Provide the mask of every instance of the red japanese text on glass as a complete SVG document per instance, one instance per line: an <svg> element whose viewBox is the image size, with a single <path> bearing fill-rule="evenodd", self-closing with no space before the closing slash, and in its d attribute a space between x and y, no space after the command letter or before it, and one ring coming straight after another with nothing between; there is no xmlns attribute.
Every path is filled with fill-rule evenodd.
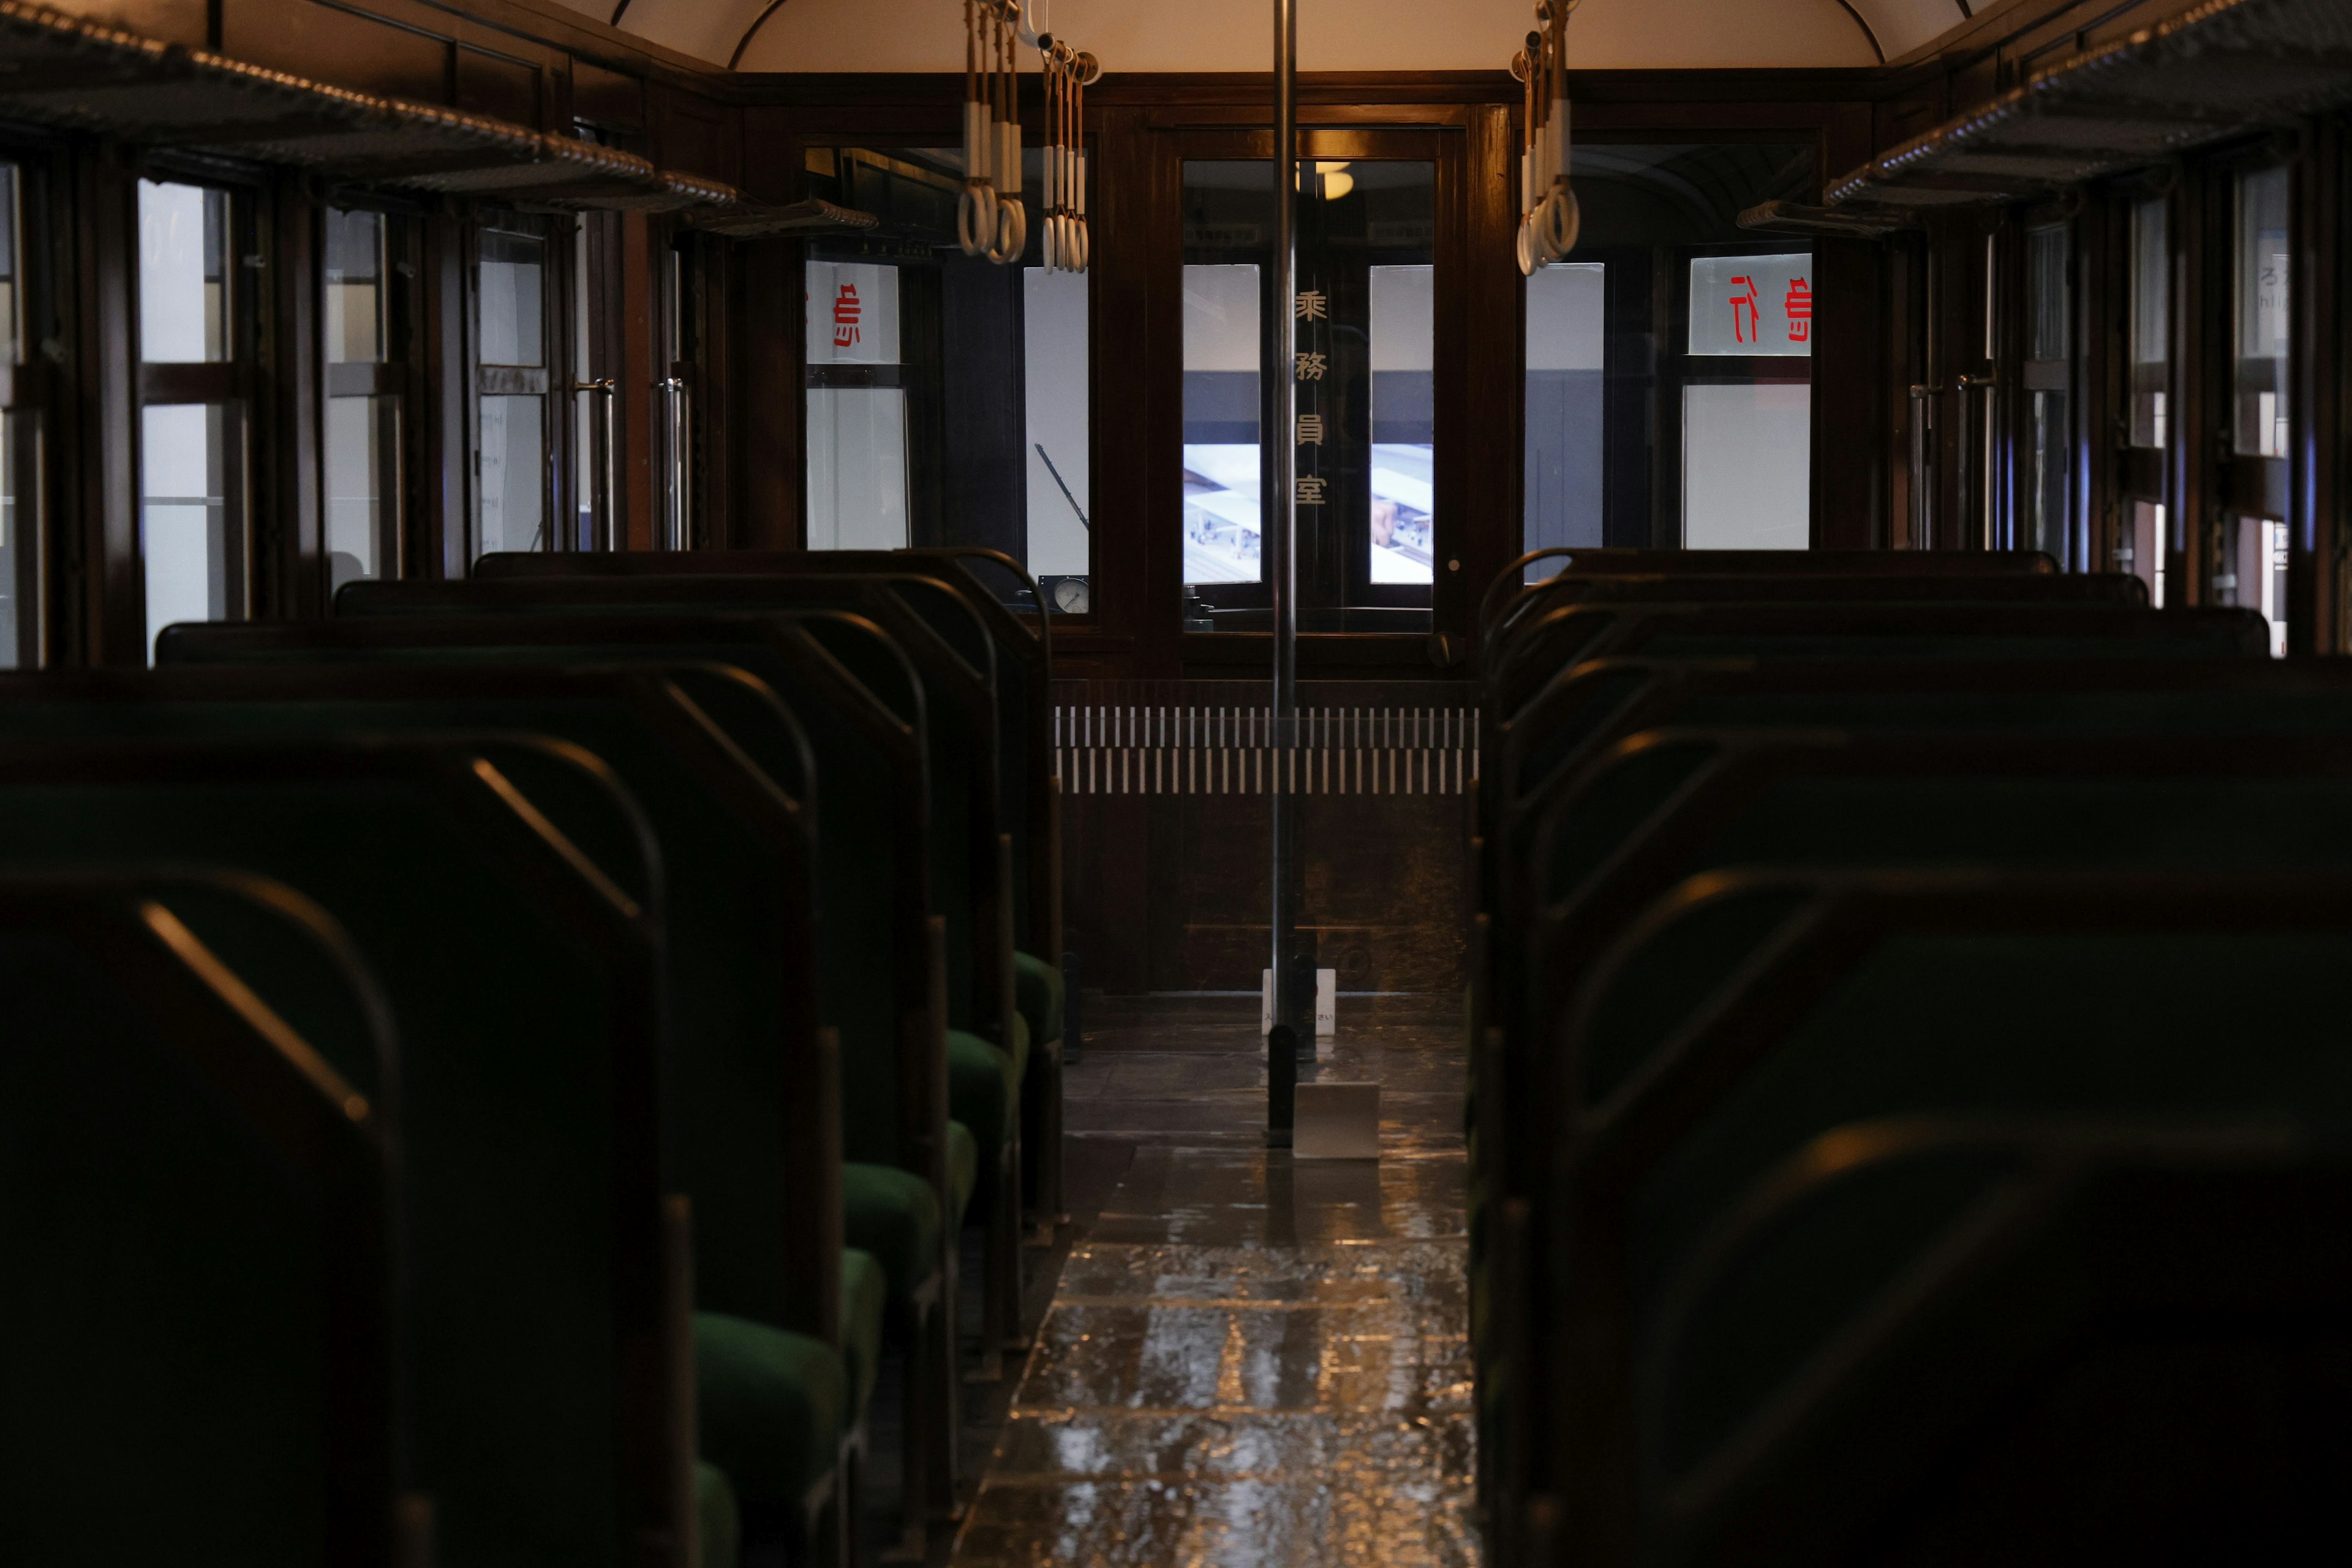
<svg viewBox="0 0 2352 1568"><path fill-rule="evenodd" d="M1761 342L1759 331L1759 291L1755 279L1740 274L1731 279L1735 292L1728 297L1734 319L1736 342L1745 343Z"/></svg>
<svg viewBox="0 0 2352 1568"><path fill-rule="evenodd" d="M862 307L854 283L843 282L833 308L835 327L834 346L844 349L854 346L860 341Z"/></svg>

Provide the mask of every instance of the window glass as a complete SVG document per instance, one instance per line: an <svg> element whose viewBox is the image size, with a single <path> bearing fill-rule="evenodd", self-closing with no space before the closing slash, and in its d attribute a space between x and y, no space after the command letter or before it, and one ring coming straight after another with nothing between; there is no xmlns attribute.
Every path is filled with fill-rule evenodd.
<svg viewBox="0 0 2352 1568"><path fill-rule="evenodd" d="M1028 443L1027 512L1028 565L1055 607L1066 613L1085 613L1091 608L1090 558L1089 293L1087 274L1024 268L1024 394Z"/></svg>
<svg viewBox="0 0 2352 1568"><path fill-rule="evenodd" d="M1603 406L1606 268L1604 263L1569 263L1542 267L1526 280L1524 547L1528 551L1563 546L1598 546L1603 543ZM1530 580L1549 574L1554 564L1542 561L1528 567Z"/></svg>
<svg viewBox="0 0 2352 1568"><path fill-rule="evenodd" d="M1183 403L1184 580L1186 584L1256 583L1262 579L1260 435L1261 270L1256 264L1187 264L1183 269Z"/></svg>
<svg viewBox="0 0 2352 1568"><path fill-rule="evenodd" d="M229 494L236 452L235 411L219 404L148 405L142 409L142 473L141 549L144 570L146 618L152 656L152 638L170 624L226 619L241 612L241 565L236 548L240 542L230 525Z"/></svg>
<svg viewBox="0 0 2352 1568"><path fill-rule="evenodd" d="M545 288L546 246L539 236L488 229L481 234L477 285L478 334L478 395L477 553L547 549L548 456Z"/></svg>
<svg viewBox="0 0 2352 1568"><path fill-rule="evenodd" d="M1813 299L1811 284L1812 258L1809 252L1778 255L1695 258L1690 264L1689 353L1695 355L1810 357Z"/></svg>
<svg viewBox="0 0 2352 1568"><path fill-rule="evenodd" d="M395 397L329 397L325 416L325 462L328 494L326 529L331 592L349 581L374 579L384 574L388 542L387 507L396 487L399 409Z"/></svg>
<svg viewBox="0 0 2352 1568"><path fill-rule="evenodd" d="M226 364L237 356L231 195L222 189L142 180L138 183L140 353L147 363L181 365L222 364L226 368L198 376L198 389L178 394L184 401L142 405L141 409L139 534L150 658L155 635L171 623L238 617L246 613L245 423Z"/></svg>
<svg viewBox="0 0 2352 1568"><path fill-rule="evenodd" d="M544 547L544 488L541 466L545 447L543 398L537 395L484 395L480 400L479 552L536 551Z"/></svg>
<svg viewBox="0 0 2352 1568"><path fill-rule="evenodd" d="M2231 549L2214 585L2222 603L2257 610L2270 623L2271 648L2273 657L2284 657L2287 629L2288 534L2284 521L2242 516L2230 518Z"/></svg>
<svg viewBox="0 0 2352 1568"><path fill-rule="evenodd" d="M544 246L540 237L489 230L482 235L479 271L479 361L486 365L538 366L544 365Z"/></svg>
<svg viewBox="0 0 2352 1568"><path fill-rule="evenodd" d="M2286 169L2270 168L2241 174L2237 193L2235 450L2250 456L2285 457L2288 447L2289 406L2287 372L2290 300L2289 186Z"/></svg>
<svg viewBox="0 0 2352 1568"><path fill-rule="evenodd" d="M148 363L217 362L228 359L231 304L227 192L205 187L141 180L138 186L141 353Z"/></svg>
<svg viewBox="0 0 2352 1568"><path fill-rule="evenodd" d="M331 593L347 582L385 575L395 542L399 471L399 400L379 392L375 367L390 360L388 219L373 211L330 209L326 215L324 347L328 363L323 454L327 493L325 526Z"/></svg>
<svg viewBox="0 0 2352 1568"><path fill-rule="evenodd" d="M1024 566L1054 608L1070 614L1091 610L1088 279L1045 268L1045 226L1034 197L1043 184L1044 149L1024 153L1030 216L1025 250L999 263L961 250L956 226L964 178L960 148L838 146L805 149L807 192L880 219L873 237L813 239L804 259L806 542L810 549L969 546L998 551ZM680 372L667 409L681 486L677 526L690 525L693 377ZM689 345L695 328L690 277L682 271L672 292L675 341ZM1010 605L1027 606L1029 589L1009 573L986 574Z"/></svg>
<svg viewBox="0 0 2352 1568"><path fill-rule="evenodd" d="M2128 503L2130 510L2128 555L2123 564L2147 585L2150 605L2161 608L2166 600L2168 554L2170 547L2166 508L2159 503L2136 499Z"/></svg>
<svg viewBox="0 0 2352 1568"><path fill-rule="evenodd" d="M2068 234L2063 224L2030 228L2026 236L2028 338L2024 373L2029 422L2024 526L2026 547L2046 552L2062 563L2067 560L2067 509L2070 468L2069 412L2071 380Z"/></svg>
<svg viewBox="0 0 2352 1568"><path fill-rule="evenodd" d="M1686 385L1684 405L1684 545L1692 549L1805 549L1809 542L1811 385L1803 383L1748 382Z"/></svg>
<svg viewBox="0 0 2352 1568"><path fill-rule="evenodd" d="M0 669L39 661L37 651L26 644L38 641L38 576L37 476L21 472L26 454L35 449L29 437L37 429L38 411L28 409L0 414ZM22 303L17 172L13 165L0 163L0 363L22 363Z"/></svg>
<svg viewBox="0 0 2352 1568"><path fill-rule="evenodd" d="M1298 623L1301 631L1425 630L1439 545L1434 461L1435 165L1420 160L1307 160L1300 163L1297 200L1297 284L1289 301L1295 357L1281 368L1295 390L1296 425L1279 436L1292 449ZM1271 162L1193 161L1183 164L1184 417L1183 477L1186 623L1195 629L1261 630L1270 624L1260 513L1264 387L1260 370L1269 345L1262 291L1276 224Z"/></svg>
<svg viewBox="0 0 2352 1568"><path fill-rule="evenodd" d="M1434 268L1430 265L1371 266L1369 269L1371 453L1370 539L1370 580L1376 584L1431 584L1433 580L1433 371Z"/></svg>
<svg viewBox="0 0 2352 1568"><path fill-rule="evenodd" d="M386 222L382 213L330 209L326 216L325 283L325 342L328 363L375 363L385 359Z"/></svg>
<svg viewBox="0 0 2352 1568"><path fill-rule="evenodd" d="M907 391L900 356L900 268L891 264L814 260L805 263L808 385L807 543L810 549L894 549L908 545Z"/></svg>
<svg viewBox="0 0 2352 1568"><path fill-rule="evenodd" d="M23 328L22 259L19 235L21 221L18 173L14 165L0 163L0 363L22 363Z"/></svg>
<svg viewBox="0 0 2352 1568"><path fill-rule="evenodd" d="M2169 266L2167 204L2161 197L2137 203L2132 209L2130 223L2130 446L2147 447L2162 447L2167 443L2169 321Z"/></svg>

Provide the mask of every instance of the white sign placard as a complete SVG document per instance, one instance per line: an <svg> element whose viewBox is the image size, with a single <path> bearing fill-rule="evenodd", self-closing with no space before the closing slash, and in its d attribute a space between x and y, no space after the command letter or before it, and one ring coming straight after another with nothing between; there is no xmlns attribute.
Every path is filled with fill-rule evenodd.
<svg viewBox="0 0 2352 1568"><path fill-rule="evenodd" d="M893 364L899 362L898 268L891 265L813 260L804 264L806 349L808 364Z"/></svg>
<svg viewBox="0 0 2352 1568"><path fill-rule="evenodd" d="M1813 313L1812 256L1801 254L1697 258L1690 262L1689 353L1696 355L1810 357Z"/></svg>
<svg viewBox="0 0 2352 1568"><path fill-rule="evenodd" d="M1318 1038L1333 1037L1336 1033L1336 969L1318 969L1317 973L1317 991L1315 1033ZM1262 1037L1270 1032L1274 1021L1273 973L1270 969L1262 970L1261 1022L1259 1033Z"/></svg>

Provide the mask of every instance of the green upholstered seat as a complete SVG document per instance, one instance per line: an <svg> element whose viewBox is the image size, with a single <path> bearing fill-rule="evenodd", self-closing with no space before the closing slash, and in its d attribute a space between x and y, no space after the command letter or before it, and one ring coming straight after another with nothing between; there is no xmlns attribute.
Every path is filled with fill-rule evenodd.
<svg viewBox="0 0 2352 1568"><path fill-rule="evenodd" d="M842 1356L818 1340L726 1314L696 1313L694 1322L700 1454L724 1471L745 1506L799 1509L834 1466L849 1412L850 1381Z"/></svg>
<svg viewBox="0 0 2352 1568"><path fill-rule="evenodd" d="M854 1247L844 1249L841 1274L840 1338L854 1396L849 1418L853 1426L870 1402L880 1359L885 1312L888 1293L887 1274L880 1261L870 1253Z"/></svg>
<svg viewBox="0 0 2352 1568"><path fill-rule="evenodd" d="M698 1550L691 1568L736 1568L740 1553L740 1520L732 1488L724 1472L705 1460L697 1464L696 1489L699 1529Z"/></svg>
<svg viewBox="0 0 2352 1568"><path fill-rule="evenodd" d="M949 1103L950 1119L967 1128L977 1142L977 1152L991 1163L1010 1131L1009 1115L1018 1098L1019 1072L1013 1054L962 1030L949 1030L948 1035Z"/></svg>
<svg viewBox="0 0 2352 1568"><path fill-rule="evenodd" d="M950 1183L954 1203L956 1224L961 1227L977 1185L980 1164L980 1145L973 1133L961 1121L951 1121L948 1126L948 1150Z"/></svg>
<svg viewBox="0 0 2352 1568"><path fill-rule="evenodd" d="M1063 1037L1066 999L1065 979L1060 965L1016 950L1013 955L1016 1004L1023 1019L1026 1021L1033 1042L1048 1045Z"/></svg>
<svg viewBox="0 0 2352 1568"><path fill-rule="evenodd" d="M891 1300L902 1302L936 1271L940 1247L940 1218L937 1200L927 1182L919 1173L890 1166L851 1162L843 1167L845 1241L850 1248L872 1257L882 1268Z"/></svg>
<svg viewBox="0 0 2352 1568"><path fill-rule="evenodd" d="M1044 1037L1036 1035L1025 1016L1017 1011L1010 1017L1011 1038L1009 1054L1013 1064L1013 1082L1016 1088L1026 1079L1028 1063L1034 1040Z"/></svg>

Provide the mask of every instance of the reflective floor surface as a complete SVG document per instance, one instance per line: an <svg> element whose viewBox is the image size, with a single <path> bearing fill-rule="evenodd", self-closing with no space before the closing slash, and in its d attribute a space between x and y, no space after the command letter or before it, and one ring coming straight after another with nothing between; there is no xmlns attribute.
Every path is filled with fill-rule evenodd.
<svg viewBox="0 0 2352 1568"><path fill-rule="evenodd" d="M1181 997L1097 1007L1066 1089L1072 1138L1133 1145L1124 1173L1069 1256L952 1557L971 1567L1357 1565L1393 1568L1475 1563L1461 1093L1465 1065L1454 999L1341 998L1339 1037L1301 1079L1382 1084L1382 1157L1377 1162L1302 1163L1261 1148L1265 1094L1254 997Z"/></svg>

